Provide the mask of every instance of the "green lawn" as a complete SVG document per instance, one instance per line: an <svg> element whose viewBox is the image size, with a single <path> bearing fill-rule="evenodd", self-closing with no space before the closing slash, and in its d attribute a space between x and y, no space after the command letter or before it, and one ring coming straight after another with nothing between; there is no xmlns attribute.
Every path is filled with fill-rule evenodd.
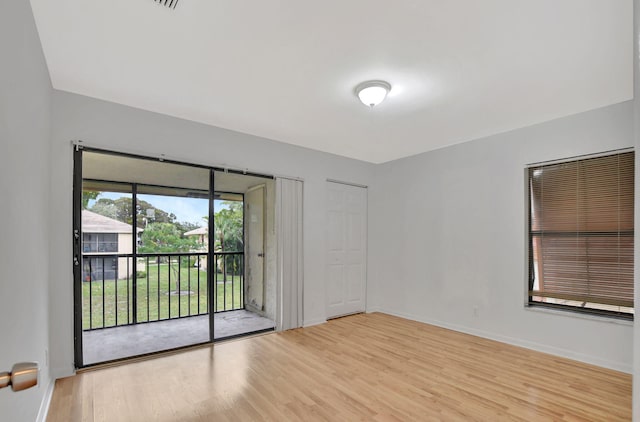
<svg viewBox="0 0 640 422"><path fill-rule="evenodd" d="M137 277L137 322L143 322L203 314L207 313L207 272L193 267L181 266L178 278L178 263L173 261L170 266L166 263L149 265L149 271L146 277ZM125 280L82 282L83 304L83 329L107 327L133 323L133 282ZM216 311L243 309L242 286L242 277L227 275L225 284L221 273L217 273L215 284L217 288L215 293ZM176 280L180 279L180 290L191 294L177 295L168 293L177 291Z"/></svg>

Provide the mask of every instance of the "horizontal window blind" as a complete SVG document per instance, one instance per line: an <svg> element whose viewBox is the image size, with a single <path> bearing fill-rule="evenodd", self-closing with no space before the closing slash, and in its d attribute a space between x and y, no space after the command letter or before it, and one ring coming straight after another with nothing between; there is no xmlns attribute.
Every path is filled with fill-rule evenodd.
<svg viewBox="0 0 640 422"><path fill-rule="evenodd" d="M632 313L634 304L633 256L634 240L634 152L625 152L616 154L561 163L531 167L529 171L530 224L529 292L530 302L555 304L622 313Z"/></svg>

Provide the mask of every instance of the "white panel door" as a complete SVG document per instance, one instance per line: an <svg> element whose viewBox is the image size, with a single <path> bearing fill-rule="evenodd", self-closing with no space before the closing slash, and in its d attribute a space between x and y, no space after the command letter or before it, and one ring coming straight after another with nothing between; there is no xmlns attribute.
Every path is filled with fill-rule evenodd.
<svg viewBox="0 0 640 422"><path fill-rule="evenodd" d="M326 284L327 318L331 318L354 313L365 311L366 279L366 268L367 218L367 189L360 187L331 182L327 182L327 225Z"/></svg>

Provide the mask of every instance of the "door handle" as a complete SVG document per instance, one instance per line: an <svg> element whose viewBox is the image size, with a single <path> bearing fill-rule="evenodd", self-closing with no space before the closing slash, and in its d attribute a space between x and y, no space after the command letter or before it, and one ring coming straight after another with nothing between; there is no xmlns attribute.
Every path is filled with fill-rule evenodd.
<svg viewBox="0 0 640 422"><path fill-rule="evenodd" d="M15 364L10 372L0 372L0 389L10 386L14 392L25 390L38 384L38 364L35 362L23 362Z"/></svg>
<svg viewBox="0 0 640 422"><path fill-rule="evenodd" d="M260 257L264 257L264 253L258 253L257 256Z"/></svg>

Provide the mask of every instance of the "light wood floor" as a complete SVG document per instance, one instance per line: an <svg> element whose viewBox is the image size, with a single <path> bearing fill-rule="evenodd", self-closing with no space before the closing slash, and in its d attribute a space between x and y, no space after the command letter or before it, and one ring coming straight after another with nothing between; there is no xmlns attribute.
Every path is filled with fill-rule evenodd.
<svg viewBox="0 0 640 422"><path fill-rule="evenodd" d="M156 359L88 372L57 381L47 421L252 421L325 420L338 421L371 420L377 421L466 420L494 421L505 420L541 421L549 420L584 421L631 420L631 376L565 359L382 314L376 313L341 318L319 326L224 343Z"/></svg>

